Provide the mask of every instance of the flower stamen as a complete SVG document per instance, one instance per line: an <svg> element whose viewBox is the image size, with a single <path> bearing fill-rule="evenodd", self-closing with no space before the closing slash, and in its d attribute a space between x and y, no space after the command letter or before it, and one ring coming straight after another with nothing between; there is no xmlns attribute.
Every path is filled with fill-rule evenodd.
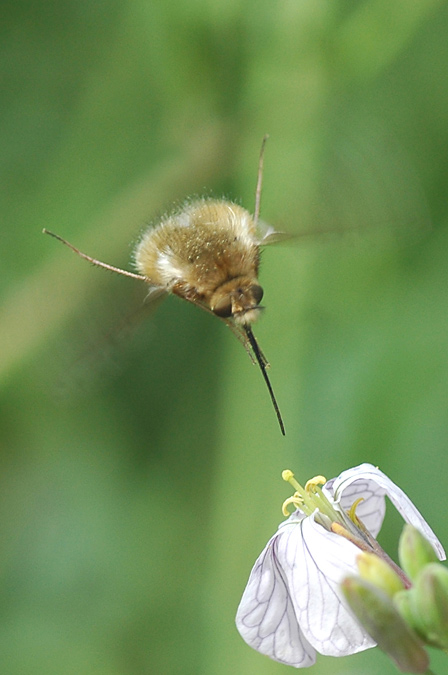
<svg viewBox="0 0 448 675"><path fill-rule="evenodd" d="M348 512L348 516L358 527L361 521L358 518L356 514L356 510L357 506L365 499L362 497L360 497L353 503Z"/></svg>
<svg viewBox="0 0 448 675"><path fill-rule="evenodd" d="M305 515L309 516L318 511L320 515L328 518L330 523L335 520L340 520L340 516L321 488L327 482L324 476L318 475L307 481L304 488L297 482L291 469L282 471L282 478L294 487L296 491L292 497L284 502L282 509L284 515L290 515L286 508L291 504L302 511ZM322 524L325 526L323 520Z"/></svg>
<svg viewBox="0 0 448 675"><path fill-rule="evenodd" d="M290 470L284 470L282 473L282 477L285 482L289 482L296 490L302 490L300 484L296 481L294 477L294 473Z"/></svg>
<svg viewBox="0 0 448 675"><path fill-rule="evenodd" d="M295 509L301 509L303 505L303 500L298 493L296 493L284 501L282 507L282 511L283 515L287 517L292 514L288 511L288 507L291 503Z"/></svg>
<svg viewBox="0 0 448 675"><path fill-rule="evenodd" d="M307 481L305 485L305 489L309 492L314 492L316 487L319 486L323 486L327 482L326 478L320 475L319 475Z"/></svg>

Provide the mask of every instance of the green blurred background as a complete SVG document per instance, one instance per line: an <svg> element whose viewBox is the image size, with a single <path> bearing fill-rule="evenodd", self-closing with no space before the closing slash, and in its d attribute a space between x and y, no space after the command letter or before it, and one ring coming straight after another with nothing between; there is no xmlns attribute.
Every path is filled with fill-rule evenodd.
<svg viewBox="0 0 448 675"><path fill-rule="evenodd" d="M330 477L365 460L378 465L413 498L442 540L447 541L448 354L448 199L448 4L439 0L248 0L26 1L3 4L1 126L2 220L0 325L1 431L0 512L0 671L11 675L272 674L288 670L247 648L234 627L235 611L253 562L282 518L279 506L290 493L279 474L291 467L303 481L320 472ZM259 149L264 133L271 135L266 149L262 217L282 230L315 235L264 250L261 274L266 312L255 331L272 365L270 375L285 421L287 436L282 438L261 376L225 325L174 297L165 301L152 316L134 318L147 291L140 283L93 268L40 231L46 226L101 260L129 268L132 246L144 226L185 195L211 194L237 200L252 211ZM314 673L395 673L395 668L377 649L343 659L318 658ZM381 540L394 556L400 519L390 514ZM433 669L443 673L444 660L433 653Z"/></svg>

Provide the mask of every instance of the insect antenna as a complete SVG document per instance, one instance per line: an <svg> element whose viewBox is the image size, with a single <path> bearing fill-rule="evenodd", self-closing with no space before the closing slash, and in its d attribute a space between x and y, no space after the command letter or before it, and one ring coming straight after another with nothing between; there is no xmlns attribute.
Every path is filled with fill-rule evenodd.
<svg viewBox="0 0 448 675"><path fill-rule="evenodd" d="M282 435L285 435L285 429L281 414L268 376L266 370L266 362L259 347L255 337L250 326L246 325L244 329L262 373L267 386L276 415L279 423Z"/></svg>
<svg viewBox="0 0 448 675"><path fill-rule="evenodd" d="M67 246L78 255L94 265L125 276L148 282L148 278L146 276L130 272L95 259L82 252L73 245L58 235L44 228L42 232L51 236Z"/></svg>
<svg viewBox="0 0 448 675"><path fill-rule="evenodd" d="M260 212L261 199L262 185L263 171L264 153L266 142L270 136L267 133L263 138L261 147L260 152L258 170L257 182L255 200L254 222L256 227L258 225L258 221Z"/></svg>

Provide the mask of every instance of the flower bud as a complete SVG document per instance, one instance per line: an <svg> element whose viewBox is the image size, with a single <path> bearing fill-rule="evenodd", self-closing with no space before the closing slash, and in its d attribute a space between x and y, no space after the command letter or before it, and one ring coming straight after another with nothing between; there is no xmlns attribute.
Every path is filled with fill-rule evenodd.
<svg viewBox="0 0 448 675"><path fill-rule="evenodd" d="M403 619L417 634L424 642L427 642L425 631L420 614L419 613L416 606L415 595L415 588L405 590L401 591L394 596L393 601L397 610Z"/></svg>
<svg viewBox="0 0 448 675"><path fill-rule="evenodd" d="M406 524L403 529L399 543L399 558L401 566L410 579L414 581L417 577L420 571L429 563L437 562L438 558L434 549L430 543L424 537L419 530L410 524Z"/></svg>
<svg viewBox="0 0 448 675"><path fill-rule="evenodd" d="M448 569L437 563L433 563L426 566L417 579L415 587L412 591L414 598L414 605L419 617L425 639L431 645L444 649L448 649Z"/></svg>
<svg viewBox="0 0 448 675"><path fill-rule="evenodd" d="M361 579L354 577L347 577L341 584L342 591L351 609L360 622L382 650L391 658L402 672L420 674L425 673L429 666L429 659L420 639L401 617L388 595L382 590Z"/></svg>
<svg viewBox="0 0 448 675"><path fill-rule="evenodd" d="M393 597L395 593L403 590L404 586L401 579L388 563L377 555L371 553L363 552L358 557L357 561L359 573L362 579L370 583L377 588L382 589L389 597Z"/></svg>

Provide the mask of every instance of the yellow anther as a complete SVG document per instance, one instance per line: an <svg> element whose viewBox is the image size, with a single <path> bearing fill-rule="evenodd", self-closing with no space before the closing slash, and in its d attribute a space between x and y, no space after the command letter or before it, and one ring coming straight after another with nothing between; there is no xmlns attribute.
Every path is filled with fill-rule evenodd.
<svg viewBox="0 0 448 675"><path fill-rule="evenodd" d="M360 502L364 501L364 497L361 497L355 501L350 508L348 513L349 517L355 524L359 521L356 515L356 509Z"/></svg>
<svg viewBox="0 0 448 675"><path fill-rule="evenodd" d="M288 507L291 503L293 505L295 509L302 507L303 501L299 495L296 494L292 496L285 500L282 506L282 512L284 516L288 516L292 514L288 511Z"/></svg>
<svg viewBox="0 0 448 675"><path fill-rule="evenodd" d="M320 475L319 475L307 481L305 485L305 490L308 492L313 491L316 486L323 486L327 482L326 478Z"/></svg>

